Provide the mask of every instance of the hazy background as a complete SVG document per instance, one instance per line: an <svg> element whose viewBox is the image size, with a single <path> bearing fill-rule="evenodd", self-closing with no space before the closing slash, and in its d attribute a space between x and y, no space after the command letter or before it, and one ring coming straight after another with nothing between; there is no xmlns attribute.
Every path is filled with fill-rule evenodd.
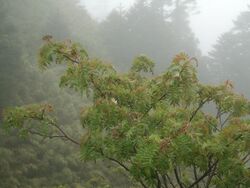
<svg viewBox="0 0 250 188"><path fill-rule="evenodd" d="M151 58L156 64L156 74L163 72L169 65L176 54L183 52L198 59L198 71L201 81L207 83L221 83L228 79L233 81L235 90L250 98L250 6L250 0L152 0L151 3L145 5L146 0L41 0L0 0L0 138L0 188L34 188L38 187L55 188L84 188L103 187L108 184L120 188L131 183L127 176L122 172L117 172L110 163L82 163L79 159L79 154L74 147L58 140L43 140L37 137L33 139L20 139L15 130L8 134L2 129L1 114L5 108L35 103L50 103L54 105L56 115L63 128L77 139L83 131L79 121L79 112L89 101L75 93L66 89L59 88L58 83L64 67L60 66L51 67L48 71L41 71L37 65L39 50L43 43L42 39L43 35L52 35L55 40L60 41L68 39L81 43L91 56L99 58L106 62L111 63L120 71L125 71L129 69L134 58L140 54L144 54ZM164 6L168 7L168 11L164 10Z"/></svg>
<svg viewBox="0 0 250 188"><path fill-rule="evenodd" d="M228 31L233 26L233 22L239 14L242 11L246 10L250 0L197 0L197 12L190 15L190 25L193 31L200 41L199 46L201 49L203 54L206 55L216 41L219 36L224 32ZM85 6L88 11L93 18L99 21L103 21L113 9L117 8L121 8L126 10L130 8L134 4L135 0L81 0L81 4Z"/></svg>

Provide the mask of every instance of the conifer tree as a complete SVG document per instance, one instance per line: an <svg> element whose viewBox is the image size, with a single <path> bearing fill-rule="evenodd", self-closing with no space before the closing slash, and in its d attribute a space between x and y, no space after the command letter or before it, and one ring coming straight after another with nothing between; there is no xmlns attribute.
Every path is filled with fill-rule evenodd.
<svg viewBox="0 0 250 188"><path fill-rule="evenodd" d="M234 22L234 27L229 31L221 35L214 48L209 54L210 60L213 64L211 66L211 72L212 76L218 80L229 79L233 81L236 85L236 89L241 92L245 94L249 97L250 95L250 91L248 86L250 77L249 78L249 73L250 69L249 66L250 52L249 48L250 44L250 5L247 11L242 12Z"/></svg>

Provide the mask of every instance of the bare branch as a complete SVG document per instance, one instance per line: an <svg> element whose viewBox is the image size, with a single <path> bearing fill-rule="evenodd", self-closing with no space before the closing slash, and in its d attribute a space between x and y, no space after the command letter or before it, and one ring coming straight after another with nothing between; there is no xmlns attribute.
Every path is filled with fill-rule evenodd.
<svg viewBox="0 0 250 188"><path fill-rule="evenodd" d="M108 159L114 162L120 166L128 172L130 172L129 168L121 162L111 157L109 157L105 156L103 151L101 149L101 154ZM148 188L142 180L141 179L139 180L140 184L144 187L142 188Z"/></svg>
<svg viewBox="0 0 250 188"><path fill-rule="evenodd" d="M196 185L206 177L208 176L211 171L212 171L214 166L218 164L217 163L220 161L218 160L217 160L211 165L210 166L207 170L207 171L204 172L202 176L199 177L196 181L191 184L188 188L191 188L195 186Z"/></svg>
<svg viewBox="0 0 250 188"><path fill-rule="evenodd" d="M212 170L209 174L207 182L205 186L205 188L209 188L209 186L214 175L215 175L216 167L217 169L217 164L215 164L213 168L212 169Z"/></svg>
<svg viewBox="0 0 250 188"><path fill-rule="evenodd" d="M80 143L75 140L72 138L67 134L66 133L61 127L54 122L52 120L48 119L43 116L39 118L32 118L37 120L40 121L44 120L48 121L48 123L55 127L62 135L46 135L42 133L34 131L35 130L28 130L28 132L32 133L30 134L34 134L42 137L53 138L63 138L79 146L80 146Z"/></svg>
<svg viewBox="0 0 250 188"><path fill-rule="evenodd" d="M129 168L119 161L113 158L109 157L106 158L116 163L122 167L127 171L129 172L130 171Z"/></svg>
<svg viewBox="0 0 250 188"><path fill-rule="evenodd" d="M227 118L222 122L220 126L221 130L222 130L224 125L227 123L231 116L231 114L229 114Z"/></svg>
<svg viewBox="0 0 250 188"><path fill-rule="evenodd" d="M49 135L43 134L39 132L32 130L27 130L30 134L35 135L42 137L51 139L56 138L65 138L65 136L61 135Z"/></svg>
<svg viewBox="0 0 250 188"><path fill-rule="evenodd" d="M247 159L247 157L244 161L243 159L243 164L247 164L250 160L250 158Z"/></svg>
<svg viewBox="0 0 250 188"><path fill-rule="evenodd" d="M165 187L166 188L168 188L168 185L167 180L165 175L161 175L162 179L163 179L163 183Z"/></svg>
<svg viewBox="0 0 250 188"><path fill-rule="evenodd" d="M142 118L144 118L153 107L155 105L162 100L167 96L167 93L163 94L159 99L158 98L156 102L152 103L148 109L147 109L145 113L143 113Z"/></svg>
<svg viewBox="0 0 250 188"><path fill-rule="evenodd" d="M54 127L55 127L59 130L60 134L61 132L63 136L68 140L75 144L80 146L80 143L76 141L65 133L63 129L59 128L61 127L57 125L58 124L53 123Z"/></svg>
<svg viewBox="0 0 250 188"><path fill-rule="evenodd" d="M196 182L198 178L197 174L197 170L195 164L193 165L193 169L195 180ZM196 188L199 188L199 182L196 186Z"/></svg>
<svg viewBox="0 0 250 188"><path fill-rule="evenodd" d="M184 188L183 183L182 183L180 178L178 174L177 168L174 168L174 172L178 185L179 183L180 188Z"/></svg>
<svg viewBox="0 0 250 188"><path fill-rule="evenodd" d="M250 154L250 153L247 153L242 159L242 161L245 161Z"/></svg>
<svg viewBox="0 0 250 188"><path fill-rule="evenodd" d="M207 99L203 101L200 101L199 105L196 109L192 114L189 120L191 122L200 109L201 109L206 102L208 102L208 99Z"/></svg>
<svg viewBox="0 0 250 188"><path fill-rule="evenodd" d="M166 172L166 176L168 179L173 188L176 188L173 182L168 174Z"/></svg>
<svg viewBox="0 0 250 188"><path fill-rule="evenodd" d="M157 171L154 173L156 174L157 184L157 188L161 188L161 181Z"/></svg>

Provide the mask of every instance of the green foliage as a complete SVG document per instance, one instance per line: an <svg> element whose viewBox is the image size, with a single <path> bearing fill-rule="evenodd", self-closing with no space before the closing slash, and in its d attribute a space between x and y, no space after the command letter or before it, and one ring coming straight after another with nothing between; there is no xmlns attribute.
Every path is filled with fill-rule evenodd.
<svg viewBox="0 0 250 188"><path fill-rule="evenodd" d="M141 71L145 72L149 72L153 73L154 63L152 60L143 55L141 55L136 58L135 59L131 68L131 71L139 72Z"/></svg>
<svg viewBox="0 0 250 188"><path fill-rule="evenodd" d="M242 96L234 93L232 89L232 84L228 81L218 86L202 85L197 78L196 68L197 64L194 58L189 58L186 54L181 53L175 57L167 70L158 76L147 77L140 74L141 71L152 71L154 63L146 57L141 56L135 60L129 73L119 73L110 65L105 64L100 60L89 58L86 53L72 43L57 43L50 38L41 50L40 65L46 68L53 63L64 63L67 67L66 73L61 77L61 86L81 91L86 91L88 97L92 100L92 104L81 111L81 122L85 132L80 142L74 140L59 129L57 121L49 119L49 126L56 129L63 138L80 146L81 158L86 161L105 159L109 160L120 166L139 183L144 187L196 187L205 184L205 187L211 186L226 187L250 187L249 164L249 148L250 126L248 118L250 111L250 102ZM30 119L40 122L47 121L50 116L48 112L39 120L41 110L39 106L29 112L30 108L15 108L5 112L5 122L6 127L22 128ZM202 108L210 102L216 106L217 114L208 114ZM41 136L45 138L51 138L50 134Z"/></svg>
<svg viewBox="0 0 250 188"><path fill-rule="evenodd" d="M42 1L24 0L21 3L17 0L10 1L0 0L0 21L1 25L0 30L0 104L0 188L14 188L23 187L27 188L42 187L54 188L61 184L65 187L79 187L92 178L94 169L102 168L103 176L108 179L114 178L118 180L110 182L111 185L115 186L124 182L128 183L127 178L119 177L119 173L113 174L109 172L110 163L101 163L97 165L90 163L83 164L79 159L79 155L75 147L59 140L55 139L51 142L51 139L41 139L38 135L32 137L32 140L24 139L34 133L42 135L52 136L57 136L58 130L53 125L51 130L51 124L54 120L61 125L66 132L76 137L80 136L82 130L79 124L79 116L78 112L83 103L88 104L87 98L82 98L77 94L66 89L60 89L57 83L59 75L62 69L56 67L46 72L40 71L36 65L38 50L42 44L41 36L50 34L59 39L70 38L85 44L88 48L90 55L94 50L99 52L102 50L96 50L99 42L96 33L96 24L79 4L79 0L46 0ZM20 129L21 139L18 135L17 131L10 127L4 127L3 122L3 109L8 109L5 113L18 118L16 119L8 119L9 125L17 125ZM53 111L49 117L47 109L44 115L46 118L41 121L39 120L42 116L42 111L47 103L53 103ZM35 103L40 103L43 105L26 105L19 108L10 109L10 107ZM6 134L3 128L8 128L9 134ZM75 44L74 50L81 48ZM21 123L29 117L25 124ZM56 115L58 119L52 118ZM84 50L80 52L84 55Z"/></svg>

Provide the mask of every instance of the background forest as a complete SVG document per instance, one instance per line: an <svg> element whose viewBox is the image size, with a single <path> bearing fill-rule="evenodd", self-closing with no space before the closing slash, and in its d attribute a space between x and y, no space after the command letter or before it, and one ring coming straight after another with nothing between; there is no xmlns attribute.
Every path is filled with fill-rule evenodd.
<svg viewBox="0 0 250 188"><path fill-rule="evenodd" d="M92 19L84 7L79 5L79 0L49 0L37 1L31 0L13 1L0 0L0 84L0 187L5 188L32 187L71 187L75 188L104 187L109 185L113 187L137 187L122 170L115 168L110 162L83 163L79 158L78 150L71 144L57 140L44 140L38 137L31 140L18 137L15 129L7 134L1 127L1 112L5 107L35 103L53 103L61 123L69 133L73 134L78 139L81 135L75 134L81 130L78 111L90 102L87 99L69 90L59 88L57 84L62 68L53 66L49 71L43 72L38 69L37 62L37 55L42 43L42 37L49 34L58 40L70 40L79 42L87 49L91 56L98 57L112 64L121 71L127 71L134 57L139 54L146 54L156 62L156 72L159 73L168 66L174 56L180 52L185 52L199 61L199 76L202 81L208 83L219 83L228 79L232 80L237 91L245 94L249 99L250 93L248 81L250 77L249 73L250 69L249 63L250 55L250 8L246 11L241 13L235 21L234 26L231 30L221 35L213 49L207 56L203 56L198 46L198 40L190 27L189 16L197 9L195 0L154 0L150 3L146 0L139 0L128 10L119 9L113 10L107 18L100 23Z"/></svg>

